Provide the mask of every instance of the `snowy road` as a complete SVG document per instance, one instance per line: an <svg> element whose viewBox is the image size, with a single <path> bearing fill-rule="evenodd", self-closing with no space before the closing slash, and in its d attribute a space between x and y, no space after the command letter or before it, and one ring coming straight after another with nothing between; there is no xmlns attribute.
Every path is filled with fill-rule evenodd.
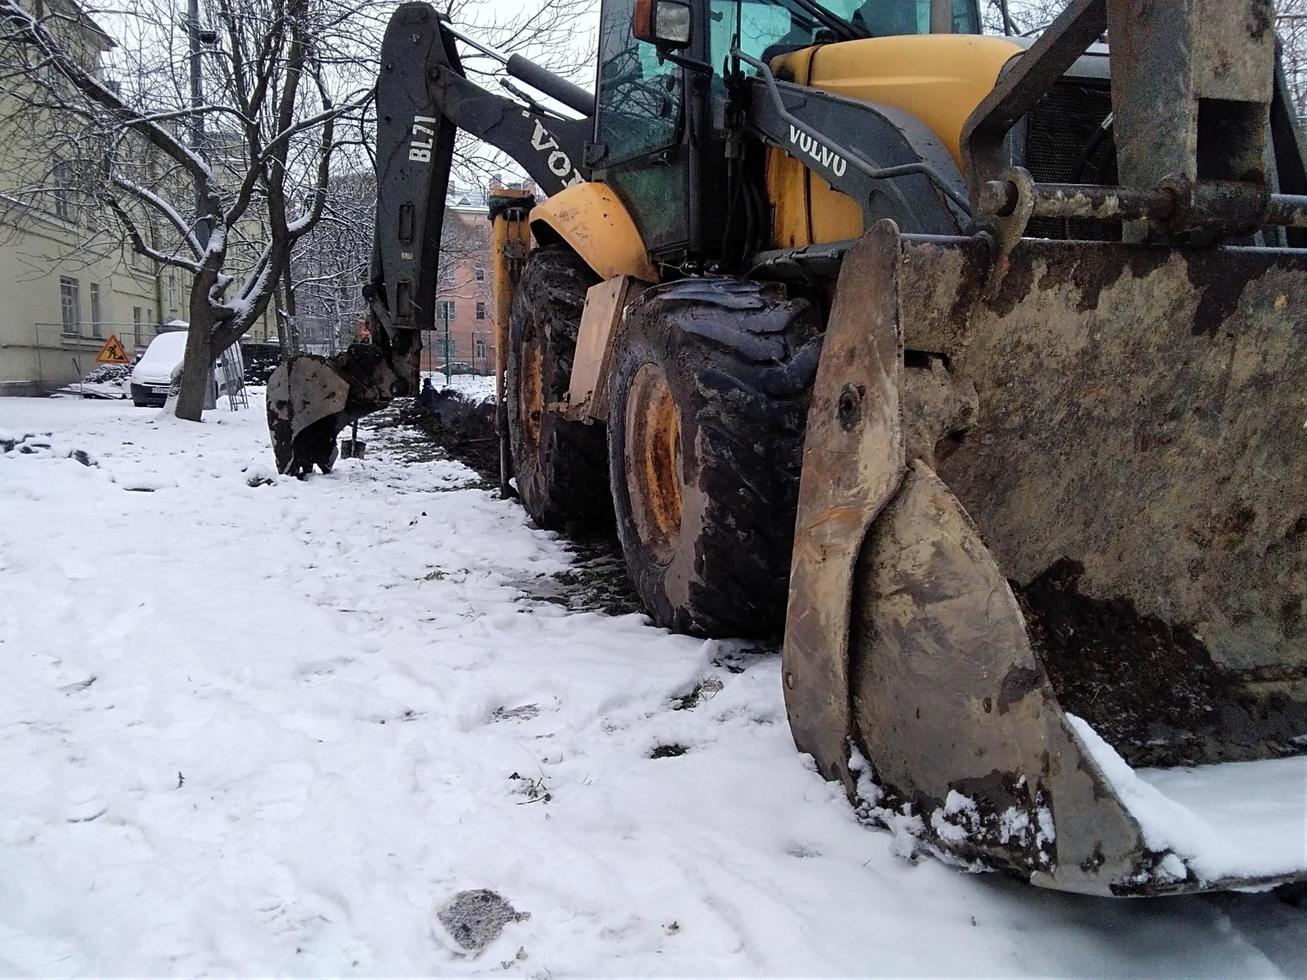
<svg viewBox="0 0 1307 980"><path fill-rule="evenodd" d="M343 462L332 476L251 486L271 462L261 407L191 426L121 402L0 399L0 437L39 433L0 459L0 974L664 974L1307 975L1307 913L1264 894L1126 902L1075 898L897 856L891 835L858 825L846 801L795 753L784 719L776 655L665 634L634 615L611 617L532 599L522 584L567 569L570 554L557 537L528 527L520 509L472 486L473 474L453 462L398 463L392 430L374 435L367 460ZM511 924L479 957L465 958L433 913L460 889L494 888L529 918Z"/></svg>

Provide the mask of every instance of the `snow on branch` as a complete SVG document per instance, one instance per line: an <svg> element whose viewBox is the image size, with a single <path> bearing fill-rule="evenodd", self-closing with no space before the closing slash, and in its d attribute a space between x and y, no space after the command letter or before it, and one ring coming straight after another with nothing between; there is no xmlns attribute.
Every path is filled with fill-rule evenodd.
<svg viewBox="0 0 1307 980"><path fill-rule="evenodd" d="M127 192L148 204L165 217L181 236L183 241L191 250L197 260L202 258L205 251L195 234L194 224L187 222L171 203L161 196L148 188L133 182L116 173L111 176L112 183L117 187Z"/></svg>
<svg viewBox="0 0 1307 980"><path fill-rule="evenodd" d="M134 249L139 253L162 265L178 267L193 273L198 272L200 267L198 263L186 260L180 257L163 253L152 247L144 238L136 222L120 201L110 195L104 195L103 202L115 215L125 230Z"/></svg>

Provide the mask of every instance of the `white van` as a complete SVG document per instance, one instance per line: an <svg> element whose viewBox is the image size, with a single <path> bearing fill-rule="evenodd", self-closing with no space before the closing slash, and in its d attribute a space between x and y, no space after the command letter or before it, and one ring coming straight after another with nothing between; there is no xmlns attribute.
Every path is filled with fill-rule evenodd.
<svg viewBox="0 0 1307 980"><path fill-rule="evenodd" d="M188 332L183 328L160 333L150 343L130 375L130 390L133 403L138 407L163 406L174 384L180 377ZM214 408L218 395L227 394L225 378L233 378L238 385L243 376L244 366L239 344L232 344L215 363L210 388L205 403L205 408Z"/></svg>

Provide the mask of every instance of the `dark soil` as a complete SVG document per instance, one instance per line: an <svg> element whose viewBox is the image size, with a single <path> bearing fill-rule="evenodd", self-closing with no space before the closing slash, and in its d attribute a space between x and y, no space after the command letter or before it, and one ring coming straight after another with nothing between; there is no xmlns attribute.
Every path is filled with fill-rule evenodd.
<svg viewBox="0 0 1307 980"><path fill-rule="evenodd" d="M655 747L650 754L649 758L654 759L677 757L685 754L687 750L684 746L674 743L669 744L661 744Z"/></svg>
<svg viewBox="0 0 1307 980"><path fill-rule="evenodd" d="M1216 664L1202 641L1189 627L1141 614L1128 598L1097 599L1080 594L1078 586L1084 570L1081 564L1063 558L1027 585L1012 584L1028 624L1033 645L1041 658L1063 709L1084 719L1133 766L1171 766L1243 759L1294 752L1289 741L1298 729L1302 710L1266 713L1266 704L1254 705L1245 690L1242 675Z"/></svg>
<svg viewBox="0 0 1307 980"><path fill-rule="evenodd" d="M456 459L476 471L486 485L498 485L498 461L494 430L494 403L479 404L463 398L451 390L444 392L436 411L425 410L412 398L396 398L385 408L368 416L365 423L368 428L376 430L392 430L388 435L388 450L404 463L438 459ZM350 437L347 429L340 434L342 439Z"/></svg>
<svg viewBox="0 0 1307 980"><path fill-rule="evenodd" d="M517 911L506 898L489 889L473 889L459 892L437 912L437 918L451 936L465 951L475 954L499 937L506 925L531 918L530 913Z"/></svg>
<svg viewBox="0 0 1307 980"><path fill-rule="evenodd" d="M574 565L566 571L519 580L514 583L530 600L558 604L574 611L600 612L609 615L623 615L641 612L640 602L628 577L618 541L611 534L565 541L574 558Z"/></svg>
<svg viewBox="0 0 1307 980"><path fill-rule="evenodd" d="M628 577L619 542L612 534L567 541L568 547L574 556L573 569L551 576L565 591L568 598L566 603L570 609L601 612L610 615L625 615L642 611L639 599Z"/></svg>
<svg viewBox="0 0 1307 980"><path fill-rule="evenodd" d="M488 482L497 483L499 478L499 452L495 424L495 403L491 401L474 401L463 397L450 388L437 393L431 408L423 407L416 399L404 401L399 410L399 423L415 426L423 431L452 457L473 469Z"/></svg>
<svg viewBox="0 0 1307 980"><path fill-rule="evenodd" d="M713 699L723 688L723 682L715 677L709 677L699 682L688 692L672 699L672 710L691 710L701 703Z"/></svg>

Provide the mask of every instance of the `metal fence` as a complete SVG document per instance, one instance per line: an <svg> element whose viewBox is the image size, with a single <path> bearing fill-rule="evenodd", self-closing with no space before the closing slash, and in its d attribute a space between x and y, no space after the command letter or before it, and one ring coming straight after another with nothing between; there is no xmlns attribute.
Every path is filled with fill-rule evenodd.
<svg viewBox="0 0 1307 980"><path fill-rule="evenodd" d="M491 374L495 369L494 335L489 327L483 330L451 330L447 332L438 325L435 330L422 330L422 350L420 360L421 370L427 372L440 372L445 370L447 361L451 373Z"/></svg>

